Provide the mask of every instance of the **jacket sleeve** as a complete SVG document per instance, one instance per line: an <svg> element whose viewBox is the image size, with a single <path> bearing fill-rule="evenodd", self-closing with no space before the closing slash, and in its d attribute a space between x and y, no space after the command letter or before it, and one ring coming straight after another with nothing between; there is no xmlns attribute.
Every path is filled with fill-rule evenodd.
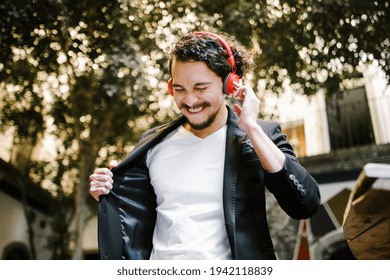
<svg viewBox="0 0 390 280"><path fill-rule="evenodd" d="M269 191L274 195L282 209L291 217L295 219L305 219L310 217L315 213L321 202L318 183L315 180L299 162L295 155L293 148L288 142L286 137L282 132L279 124L275 122L267 122L267 124L262 126L263 130L267 133L270 138L286 156L285 162L283 168L279 171L275 173L266 173L265 178L265 183Z"/></svg>

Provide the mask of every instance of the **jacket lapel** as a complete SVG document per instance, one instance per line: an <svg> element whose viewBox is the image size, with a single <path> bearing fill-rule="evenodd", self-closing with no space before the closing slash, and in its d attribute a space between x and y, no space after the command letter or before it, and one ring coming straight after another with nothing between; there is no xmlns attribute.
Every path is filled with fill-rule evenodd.
<svg viewBox="0 0 390 280"><path fill-rule="evenodd" d="M237 181L241 152L241 145L246 135L238 126L237 122L237 118L232 109L228 106L228 114L226 146L224 175L223 198L225 222L228 236L233 256L234 257L236 252L235 247L236 242L235 241L236 234L235 233L235 213L236 207L235 203L236 199L236 193Z"/></svg>
<svg viewBox="0 0 390 280"><path fill-rule="evenodd" d="M138 144L129 155L112 170L113 173L116 174L130 167L135 161L144 156L148 151L150 149L160 142L165 137L172 131L185 122L185 118L182 116L169 123L156 128L150 131L142 138Z"/></svg>

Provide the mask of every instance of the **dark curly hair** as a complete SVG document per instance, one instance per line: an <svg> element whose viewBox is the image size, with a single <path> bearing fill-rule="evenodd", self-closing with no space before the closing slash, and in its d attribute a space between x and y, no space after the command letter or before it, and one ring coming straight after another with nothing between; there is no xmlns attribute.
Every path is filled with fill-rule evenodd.
<svg viewBox="0 0 390 280"><path fill-rule="evenodd" d="M169 61L169 71L172 75L172 63L174 58L177 60L185 62L192 61L202 61L206 63L209 68L219 76L220 76L223 82L228 74L232 72L232 67L227 60L228 54L225 48L217 38L207 33L198 33L191 33L181 38L176 44L170 54ZM236 42L232 40L226 35L215 34L225 39L228 43L234 56L236 69L236 74L242 77L243 75L249 67L249 60L243 47Z"/></svg>

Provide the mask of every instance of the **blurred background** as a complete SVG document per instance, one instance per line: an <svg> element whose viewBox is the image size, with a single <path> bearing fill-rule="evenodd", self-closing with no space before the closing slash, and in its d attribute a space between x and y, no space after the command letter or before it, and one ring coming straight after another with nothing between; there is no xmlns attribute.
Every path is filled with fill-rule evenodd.
<svg viewBox="0 0 390 280"><path fill-rule="evenodd" d="M121 160L130 152L143 131L177 116L178 112L166 88L170 76L167 69L167 56L172 45L182 35L199 30L228 33L249 50L255 65L244 79L251 83L261 101L261 118L278 120L295 149L300 161L319 182L322 198L321 208L313 218L303 221L292 220L282 212L271 196L268 200L269 224L279 259L356 259L343 233L343 216L352 191L366 163L390 164L390 52L389 1L327 0L166 1L152 0L2 0L0 6L0 259L98 259L97 234L97 202L90 198L88 177L97 166L107 166L111 159Z"/></svg>

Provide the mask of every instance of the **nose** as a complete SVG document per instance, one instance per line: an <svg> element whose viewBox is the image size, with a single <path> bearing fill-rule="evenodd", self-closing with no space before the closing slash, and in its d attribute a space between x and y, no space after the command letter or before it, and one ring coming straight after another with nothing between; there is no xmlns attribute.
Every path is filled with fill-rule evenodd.
<svg viewBox="0 0 390 280"><path fill-rule="evenodd" d="M186 93L183 98L182 102L188 106L192 106L196 104L198 100L198 98L197 94L192 91L190 92L186 92Z"/></svg>

